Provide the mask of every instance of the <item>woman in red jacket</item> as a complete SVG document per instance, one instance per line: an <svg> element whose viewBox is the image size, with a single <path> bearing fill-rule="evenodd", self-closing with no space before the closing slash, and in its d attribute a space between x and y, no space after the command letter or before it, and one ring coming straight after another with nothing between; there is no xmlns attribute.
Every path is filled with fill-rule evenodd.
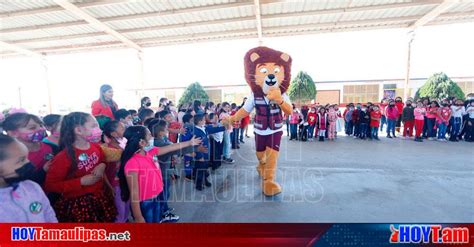
<svg viewBox="0 0 474 247"><path fill-rule="evenodd" d="M104 116L109 118L114 121L114 114L118 107L114 100L113 99L113 90L111 86L106 84L105 84L100 87L100 98L92 103L92 115L95 117L100 116Z"/></svg>

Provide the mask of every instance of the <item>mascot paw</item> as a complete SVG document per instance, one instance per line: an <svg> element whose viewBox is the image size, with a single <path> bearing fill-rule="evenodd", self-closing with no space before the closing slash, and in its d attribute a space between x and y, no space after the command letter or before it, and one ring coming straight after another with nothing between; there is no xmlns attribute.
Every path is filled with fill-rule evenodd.
<svg viewBox="0 0 474 247"><path fill-rule="evenodd" d="M279 88L271 88L266 95L268 99L273 101L279 104L283 99L282 98L281 92Z"/></svg>
<svg viewBox="0 0 474 247"><path fill-rule="evenodd" d="M263 173L263 165L259 164L259 166L258 164L256 168L259 176L260 177L262 177Z"/></svg>
<svg viewBox="0 0 474 247"><path fill-rule="evenodd" d="M221 124L228 130L232 128L232 121L233 123L232 117L225 117L227 118L223 118L221 121Z"/></svg>
<svg viewBox="0 0 474 247"><path fill-rule="evenodd" d="M267 196L273 196L278 194L282 192L280 185L277 183L273 181L268 180L264 180L266 181L263 181L263 193Z"/></svg>

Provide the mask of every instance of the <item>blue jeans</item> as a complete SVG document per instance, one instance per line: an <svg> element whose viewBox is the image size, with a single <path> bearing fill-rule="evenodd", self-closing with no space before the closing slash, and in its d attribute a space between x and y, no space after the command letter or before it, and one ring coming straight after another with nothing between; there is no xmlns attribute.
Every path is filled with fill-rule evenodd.
<svg viewBox="0 0 474 247"><path fill-rule="evenodd" d="M379 128L377 127L372 127L371 130L372 138L378 139L378 134Z"/></svg>
<svg viewBox="0 0 474 247"><path fill-rule="evenodd" d="M315 125L309 125L308 128L308 136L309 138L313 138L314 134Z"/></svg>
<svg viewBox="0 0 474 247"><path fill-rule="evenodd" d="M427 133L428 137L432 138L435 137L436 137L436 130L434 128L436 123L436 119L434 118L427 118Z"/></svg>
<svg viewBox="0 0 474 247"><path fill-rule="evenodd" d="M367 130L368 124L366 123L360 123L359 126L359 134L360 138L365 139L367 134Z"/></svg>
<svg viewBox="0 0 474 247"><path fill-rule="evenodd" d="M353 133L353 125L352 121L347 121L345 124L345 131L346 135L352 135Z"/></svg>
<svg viewBox="0 0 474 247"><path fill-rule="evenodd" d="M290 139L297 139L297 124L290 124L290 130L291 136L290 134Z"/></svg>
<svg viewBox="0 0 474 247"><path fill-rule="evenodd" d="M442 123L438 123L438 139L445 139L446 132L447 128L447 124L443 122Z"/></svg>
<svg viewBox="0 0 474 247"><path fill-rule="evenodd" d="M386 116L382 115L381 119L380 130L381 131L383 131L383 126L388 123L387 122Z"/></svg>
<svg viewBox="0 0 474 247"><path fill-rule="evenodd" d="M461 127L462 122L462 118L460 117L453 117L452 120L452 125L451 138L453 139L458 137Z"/></svg>
<svg viewBox="0 0 474 247"><path fill-rule="evenodd" d="M159 200L161 204L161 215L163 216L165 212L166 212L169 210L168 201L170 194L170 189L171 183L168 175L166 179L164 177L163 180L163 191L158 197Z"/></svg>
<svg viewBox="0 0 474 247"><path fill-rule="evenodd" d="M233 130L231 134L230 132L231 142L231 146L234 150L239 144L239 135L240 131L239 128L233 128Z"/></svg>
<svg viewBox="0 0 474 247"><path fill-rule="evenodd" d="M387 122L387 135L390 135L391 132L394 137L395 135L395 128L396 120L394 119L388 119Z"/></svg>
<svg viewBox="0 0 474 247"><path fill-rule="evenodd" d="M162 192L157 197L143 201L140 202L140 207L142 215L144 218L146 223L160 223L161 219L162 219L161 210L161 203L159 199Z"/></svg>
<svg viewBox="0 0 474 247"><path fill-rule="evenodd" d="M230 133L228 131L224 131L224 143L223 154L224 158L230 158L231 148L231 140Z"/></svg>

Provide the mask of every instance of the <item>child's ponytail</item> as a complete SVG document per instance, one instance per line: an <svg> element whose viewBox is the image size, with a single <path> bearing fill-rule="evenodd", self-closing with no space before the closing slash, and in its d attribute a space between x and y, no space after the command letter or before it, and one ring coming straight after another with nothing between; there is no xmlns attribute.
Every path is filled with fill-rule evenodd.
<svg viewBox="0 0 474 247"><path fill-rule="evenodd" d="M76 139L75 135L75 131L74 131L77 126L81 126L85 124L91 115L81 112L73 112L63 117L61 125L59 144L60 151L66 148L67 155L71 161L70 167L67 175L72 175L76 171L77 167L77 161L76 156L73 145Z"/></svg>

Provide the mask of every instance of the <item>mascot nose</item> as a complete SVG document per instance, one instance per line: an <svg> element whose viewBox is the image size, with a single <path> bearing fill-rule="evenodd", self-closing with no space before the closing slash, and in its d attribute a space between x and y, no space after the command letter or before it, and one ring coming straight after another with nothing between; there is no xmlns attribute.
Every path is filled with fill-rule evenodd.
<svg viewBox="0 0 474 247"><path fill-rule="evenodd" d="M269 74L268 77L271 81L272 80L275 78L274 74Z"/></svg>
<svg viewBox="0 0 474 247"><path fill-rule="evenodd" d="M265 82L268 86L272 86L276 84L275 76L273 74L269 74L267 77L267 80Z"/></svg>

